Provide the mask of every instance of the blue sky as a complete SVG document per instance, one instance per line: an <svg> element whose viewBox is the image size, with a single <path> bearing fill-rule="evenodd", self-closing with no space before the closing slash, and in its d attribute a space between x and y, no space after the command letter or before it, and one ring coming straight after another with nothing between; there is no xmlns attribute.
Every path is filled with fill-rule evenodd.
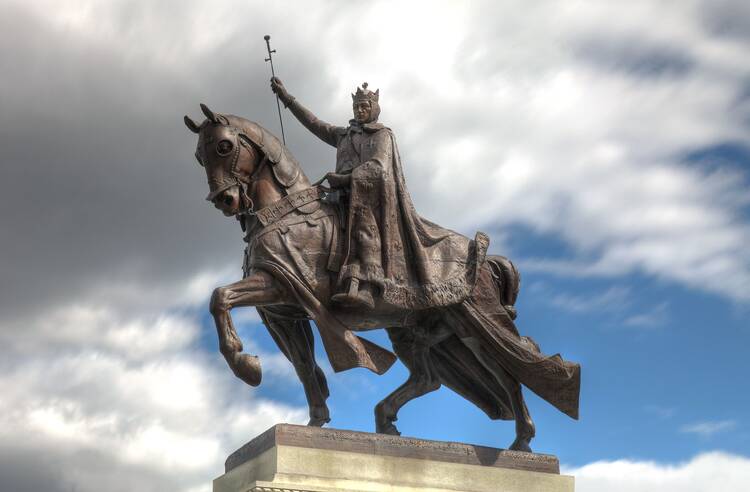
<svg viewBox="0 0 750 492"><path fill-rule="evenodd" d="M479 229L492 236L491 252L511 257L522 273L518 327L549 352L582 364L581 420L573 422L527 390L527 401L537 426L534 450L558 455L566 472L576 476L578 492L714 492L743 489L750 479L750 382L745 353L750 341L750 73L750 7L744 1L616 2L310 2L302 13L291 2L193 2L0 0L0 146L3 150L0 207L0 490L206 492L228 453L277 422L306 422L305 402L294 372L274 346L251 308L236 312L246 351L261 356L265 380L254 389L234 378L220 356L207 305L212 288L239 279L243 245L239 226L206 203L205 175L193 157L195 138L181 123L184 113L197 118L201 101L217 111L243 115L277 131L276 107L268 87L264 34L271 33L277 71L292 94L326 120L343 125L350 117L350 92L365 80L381 92L382 119L397 136L410 192L421 215L471 237ZM404 407L397 424L404 435L505 447L513 440L513 424L495 421L443 388ZM401 364L380 378L361 369L333 375L318 343L318 359L329 375L333 427L373 431L373 406L407 377ZM334 152L286 115L288 145L313 180L334 168ZM382 332L365 334L388 347Z"/></svg>

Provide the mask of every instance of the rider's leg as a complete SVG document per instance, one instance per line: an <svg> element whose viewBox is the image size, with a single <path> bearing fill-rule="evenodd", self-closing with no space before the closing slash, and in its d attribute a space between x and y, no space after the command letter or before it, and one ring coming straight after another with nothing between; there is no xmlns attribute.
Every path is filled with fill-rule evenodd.
<svg viewBox="0 0 750 492"><path fill-rule="evenodd" d="M349 264L345 267L347 279L343 284L344 290L338 293L332 297L332 302L348 308L371 309L375 308L375 297L377 290L372 280L383 282L383 271L381 263L381 250L378 226L371 211L367 209L353 215L353 220L359 221L352 225L353 229L350 234L350 250L348 256Z"/></svg>

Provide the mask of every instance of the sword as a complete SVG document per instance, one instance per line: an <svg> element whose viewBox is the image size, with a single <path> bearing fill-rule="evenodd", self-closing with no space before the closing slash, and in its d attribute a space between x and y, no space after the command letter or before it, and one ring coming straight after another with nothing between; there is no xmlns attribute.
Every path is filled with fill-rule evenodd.
<svg viewBox="0 0 750 492"><path fill-rule="evenodd" d="M270 62L271 69L272 73L272 77L275 77L275 73L273 64L272 53L276 53L276 50L271 50L270 45L270 35L265 35L264 38L266 42L268 53L268 58L265 59L266 62ZM286 145L285 138L284 129L278 94L276 94L276 101L282 135L282 140L284 145Z"/></svg>

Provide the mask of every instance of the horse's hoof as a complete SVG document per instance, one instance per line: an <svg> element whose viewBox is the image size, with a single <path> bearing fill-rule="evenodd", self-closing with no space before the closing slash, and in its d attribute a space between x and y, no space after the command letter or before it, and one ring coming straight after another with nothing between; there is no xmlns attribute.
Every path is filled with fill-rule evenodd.
<svg viewBox="0 0 750 492"><path fill-rule="evenodd" d="M329 412L327 407L322 407L321 411L311 410L310 415L310 419L307 425L315 427L321 427L326 424L330 422Z"/></svg>
<svg viewBox="0 0 750 492"><path fill-rule="evenodd" d="M233 362L230 366L237 377L251 386L256 387L261 383L262 377L262 368L258 357L241 353L237 353L234 358Z"/></svg>
<svg viewBox="0 0 750 492"><path fill-rule="evenodd" d="M526 439L516 438L509 448L510 450L531 453L533 452L530 446L530 439Z"/></svg>
<svg viewBox="0 0 750 492"><path fill-rule="evenodd" d="M311 418L308 423L307 425L309 426L316 427L321 427L330 422L331 418L323 418L318 417L314 418Z"/></svg>
<svg viewBox="0 0 750 492"><path fill-rule="evenodd" d="M383 426L377 426L379 427L376 431L377 433L390 435L399 436L401 435L400 431L398 431L397 427L391 423L388 424Z"/></svg>
<svg viewBox="0 0 750 492"><path fill-rule="evenodd" d="M307 425L315 427L321 427L326 424L330 422L330 415L328 406L324 404L322 405L314 405L309 407L309 416L310 418Z"/></svg>

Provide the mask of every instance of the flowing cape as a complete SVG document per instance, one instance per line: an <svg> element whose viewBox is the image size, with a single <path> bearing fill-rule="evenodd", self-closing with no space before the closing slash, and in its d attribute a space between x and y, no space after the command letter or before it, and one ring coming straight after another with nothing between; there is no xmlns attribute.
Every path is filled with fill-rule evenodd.
<svg viewBox="0 0 750 492"><path fill-rule="evenodd" d="M473 296L457 305L451 306L446 310L446 317L451 325L459 327L456 338L462 339L437 345L433 351L434 362L445 384L475 403L492 418L514 419L504 390L492 385L492 379L479 362L466 349L466 341L470 340L479 345L487 359L495 361L516 380L567 415L577 420L579 415L580 367L578 363L564 360L558 353L550 356L541 353L539 346L530 337L521 336L502 302L497 301L497 290L493 292L493 284L501 290L508 287L492 275L490 269L484 269L479 279ZM494 262L496 257L489 257L488 263Z"/></svg>

